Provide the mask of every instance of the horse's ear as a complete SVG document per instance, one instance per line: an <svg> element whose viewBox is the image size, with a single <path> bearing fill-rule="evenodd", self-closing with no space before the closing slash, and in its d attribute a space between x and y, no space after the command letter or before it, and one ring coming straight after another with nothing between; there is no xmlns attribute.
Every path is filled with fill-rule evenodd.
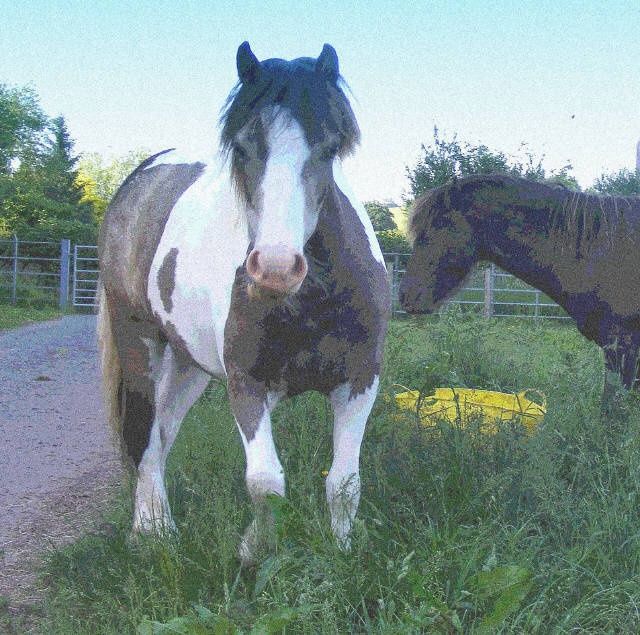
<svg viewBox="0 0 640 635"><path fill-rule="evenodd" d="M333 47L325 43L322 51L316 62L316 71L321 73L330 81L335 83L337 81L339 74L339 65L337 53Z"/></svg>
<svg viewBox="0 0 640 635"><path fill-rule="evenodd" d="M249 43L246 41L239 46L236 58L238 75L241 82L247 84L255 82L259 76L260 70L260 63L251 50Z"/></svg>

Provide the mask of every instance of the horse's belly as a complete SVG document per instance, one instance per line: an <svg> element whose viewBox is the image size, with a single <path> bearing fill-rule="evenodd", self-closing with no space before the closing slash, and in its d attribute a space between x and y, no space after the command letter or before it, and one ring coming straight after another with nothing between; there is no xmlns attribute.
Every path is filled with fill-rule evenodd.
<svg viewBox="0 0 640 635"><path fill-rule="evenodd" d="M237 267L244 261L248 244L246 229L243 223L238 222L233 193L226 188L214 187L205 174L202 179L193 185L177 203L166 225L151 266L148 281L149 300L155 316L161 323L169 339L178 342L200 366L215 375L225 375L223 360L224 329L230 306L232 288Z"/></svg>

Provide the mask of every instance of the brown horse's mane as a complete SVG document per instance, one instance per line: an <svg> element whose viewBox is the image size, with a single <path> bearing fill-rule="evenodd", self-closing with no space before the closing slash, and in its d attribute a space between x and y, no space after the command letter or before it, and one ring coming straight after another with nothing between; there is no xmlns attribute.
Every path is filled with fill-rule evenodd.
<svg viewBox="0 0 640 635"><path fill-rule="evenodd" d="M609 195L573 190L555 182L529 180L504 174L476 175L454 179L445 185L428 191L414 203L409 219L409 237L413 244L422 230L429 226L433 214L442 213L443 207L439 202L444 201L446 209L456 208L455 201L462 196L469 196L480 190L487 191L485 208L491 205L490 197L495 196L496 204L509 204L505 196L510 186L518 189L518 194L511 202L513 207L527 216L538 214L537 220L539 229L557 238L575 243L577 253L588 254L596 244L605 244L610 247L622 236L636 236L640 250L640 196ZM526 186L527 197L523 199L522 190ZM544 216L540 215L541 203L545 210Z"/></svg>

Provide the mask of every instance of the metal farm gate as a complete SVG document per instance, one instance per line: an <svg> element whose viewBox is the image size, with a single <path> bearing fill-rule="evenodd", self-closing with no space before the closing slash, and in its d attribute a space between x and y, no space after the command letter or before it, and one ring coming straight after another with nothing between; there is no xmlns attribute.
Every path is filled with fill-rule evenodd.
<svg viewBox="0 0 640 635"><path fill-rule="evenodd" d="M98 264L97 246L93 245L75 245L73 249L73 269L72 292L72 305L75 307L94 307L97 303L97 299L96 295L99 269Z"/></svg>

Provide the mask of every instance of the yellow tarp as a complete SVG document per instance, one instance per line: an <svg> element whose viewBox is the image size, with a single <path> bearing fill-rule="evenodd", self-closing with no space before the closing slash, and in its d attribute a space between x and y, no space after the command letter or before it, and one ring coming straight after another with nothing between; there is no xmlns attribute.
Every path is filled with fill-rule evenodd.
<svg viewBox="0 0 640 635"><path fill-rule="evenodd" d="M534 390L526 390L515 394L463 388L436 388L434 395L424 396L420 404L420 418L423 425L434 426L437 420L443 418L453 423L457 422L464 427L472 416L482 413L482 431L489 434L496 434L498 427L495 420L508 421L515 419L520 420L527 433L531 434L546 413L546 400L543 394ZM412 390L397 394L395 398L398 406L403 409L416 411L417 403L420 395L419 391ZM526 396L536 396L542 402L542 406Z"/></svg>

